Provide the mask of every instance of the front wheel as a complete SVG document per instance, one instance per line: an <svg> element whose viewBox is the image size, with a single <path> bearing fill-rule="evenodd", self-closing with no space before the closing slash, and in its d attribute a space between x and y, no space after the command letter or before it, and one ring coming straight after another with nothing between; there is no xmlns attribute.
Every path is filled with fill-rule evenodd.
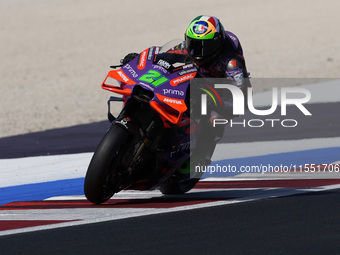
<svg viewBox="0 0 340 255"><path fill-rule="evenodd" d="M84 192L87 199L91 202L97 204L103 203L112 197L114 193L121 189L123 179L122 159L129 145L129 141L131 141L131 135L128 131L121 127L116 125L112 125L98 146L91 160L85 177L84 186Z"/></svg>

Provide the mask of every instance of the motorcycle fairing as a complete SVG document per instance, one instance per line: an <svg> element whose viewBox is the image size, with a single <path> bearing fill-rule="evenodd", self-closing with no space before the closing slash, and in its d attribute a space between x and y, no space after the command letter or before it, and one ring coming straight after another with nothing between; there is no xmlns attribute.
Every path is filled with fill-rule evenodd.
<svg viewBox="0 0 340 255"><path fill-rule="evenodd" d="M186 94L190 79L195 77L197 70L192 65L179 62L183 59L183 55L166 53L159 54L159 47L150 47L142 52L134 59L117 70L111 70L106 77L102 84L102 88L124 96L125 101L130 98L136 85L154 93L154 97L149 102L151 107L160 114L164 122L168 121L176 125L180 124L187 107L185 103ZM114 85L109 83L112 79L120 82L119 86Z"/></svg>

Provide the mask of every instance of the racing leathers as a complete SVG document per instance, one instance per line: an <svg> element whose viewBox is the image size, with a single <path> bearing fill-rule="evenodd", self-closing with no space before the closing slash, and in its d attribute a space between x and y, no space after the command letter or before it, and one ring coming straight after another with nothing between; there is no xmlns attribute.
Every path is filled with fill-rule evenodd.
<svg viewBox="0 0 340 255"><path fill-rule="evenodd" d="M225 30L226 36L224 47L218 57L209 65L199 66L198 71L198 75L195 77L210 78L226 78L230 84L232 84L241 89L244 95L245 99L247 98L247 88L251 86L249 79L249 75L246 68L245 60L243 56L243 52L242 47L236 35L228 31ZM233 99L231 95L232 94L225 90L220 90L218 94L222 100L223 104L222 107L215 109L219 114L223 115L226 119L230 119L234 117L232 113L233 105Z"/></svg>
<svg viewBox="0 0 340 255"><path fill-rule="evenodd" d="M247 101L247 88L251 87L241 45L237 37L233 33L226 31L226 37L224 47L220 53L212 63L206 64L201 66L197 64L197 74L195 78L208 78L198 83L199 88L195 87L196 83L190 85L190 96L192 101L196 102L196 107L194 107L190 114L195 121L199 122L201 131L195 142L195 150L191 157L191 163L185 165L200 164L209 165L211 161L211 157L215 149L216 144L223 136L225 125L221 125L213 126L214 119L224 119L228 121L236 116L233 113L233 98L231 92L226 89L213 89L216 81L209 78L225 78L225 83L233 85L239 88L243 92L246 103ZM204 91L214 90L221 100L221 105L216 106L210 96L207 96L208 106L207 116L202 116L200 111L201 109L201 102L200 97L202 93L202 87ZM188 173L189 169L182 166L178 171L183 174ZM214 92L209 94L214 97ZM195 89L198 94L193 93ZM245 102L245 109L248 107Z"/></svg>

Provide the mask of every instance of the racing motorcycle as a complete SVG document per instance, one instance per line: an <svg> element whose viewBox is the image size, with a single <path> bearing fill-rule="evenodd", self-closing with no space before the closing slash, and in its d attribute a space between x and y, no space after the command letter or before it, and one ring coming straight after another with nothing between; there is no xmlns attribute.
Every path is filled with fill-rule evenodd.
<svg viewBox="0 0 340 255"><path fill-rule="evenodd" d="M111 123L110 127L98 146L92 158L87 171L84 184L85 197L92 203L99 204L108 200L116 193L124 189L143 190L149 190L159 188L163 194L174 194L185 193L194 187L199 180L200 175L194 177L187 174L179 174L177 170L181 167L188 167L193 145L190 138L195 132L194 124L189 112L191 108L188 104L190 80L194 78L197 73L197 69L182 49L174 47L179 45L180 41L172 41L160 47L151 47L138 54L130 61L119 66L112 66L113 70L109 71L102 85L103 89L113 92L123 97L110 97L108 104L108 118ZM123 101L123 108L117 118L113 116L110 109L110 104L114 101Z"/></svg>

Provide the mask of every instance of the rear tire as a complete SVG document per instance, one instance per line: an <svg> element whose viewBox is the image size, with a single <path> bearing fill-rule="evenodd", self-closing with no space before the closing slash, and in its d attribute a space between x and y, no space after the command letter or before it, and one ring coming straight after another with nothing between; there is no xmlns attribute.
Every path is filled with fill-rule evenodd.
<svg viewBox="0 0 340 255"><path fill-rule="evenodd" d="M189 191L196 185L199 180L200 179L191 179L188 177L184 179L178 179L177 177L173 176L165 183L160 187L160 190L162 194L170 195L177 194L183 194Z"/></svg>
<svg viewBox="0 0 340 255"><path fill-rule="evenodd" d="M119 190L122 183L122 175L119 175L122 171L120 162L129 145L129 141L131 140L131 135L128 131L121 127L113 124L101 141L94 154L89 165L85 178L84 185L84 192L87 199L91 202L97 204L101 204L109 199Z"/></svg>

